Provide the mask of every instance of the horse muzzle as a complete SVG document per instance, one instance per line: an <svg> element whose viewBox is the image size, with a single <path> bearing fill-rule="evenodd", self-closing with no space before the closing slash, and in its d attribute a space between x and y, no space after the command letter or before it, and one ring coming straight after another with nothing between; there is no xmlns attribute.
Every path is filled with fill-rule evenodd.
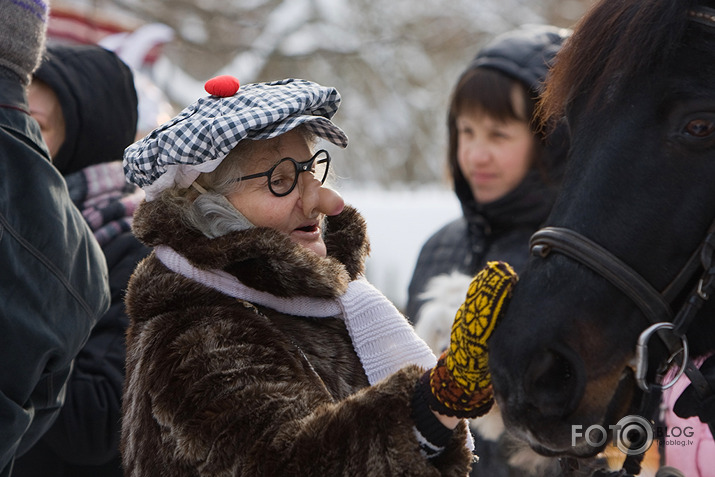
<svg viewBox="0 0 715 477"><path fill-rule="evenodd" d="M599 322L597 305L583 294L570 293L534 294L524 284L535 277L525 273L516 288L506 316L489 342L492 379L496 399L509 429L541 454L586 456L598 453L603 447L589 444L582 433L591 426L608 426L615 423L628 412L636 389L633 373L629 366L635 354L635 348L607 351L616 339L630 339L630 333L622 326L612 325L613 332L608 332ZM568 276L555 289L567 289L563 284L574 278ZM551 269L542 268L541 272L549 276ZM570 310L581 310L575 317ZM619 307L609 302L609 307Z"/></svg>
<svg viewBox="0 0 715 477"><path fill-rule="evenodd" d="M513 434L526 442L534 451L547 456L572 456L582 458L595 456L611 443L613 427L631 408L637 388L632 369L626 366L620 374L607 374L587 382L581 361L570 356L546 350L529 362L522 379L505 383L504 376L497 372L493 375L496 400L501 410L505 424Z"/></svg>

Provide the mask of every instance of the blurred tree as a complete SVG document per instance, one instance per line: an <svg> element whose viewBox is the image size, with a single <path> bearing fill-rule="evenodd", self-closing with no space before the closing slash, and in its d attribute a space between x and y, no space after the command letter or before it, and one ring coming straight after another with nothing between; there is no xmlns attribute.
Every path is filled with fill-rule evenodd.
<svg viewBox="0 0 715 477"><path fill-rule="evenodd" d="M444 180L446 132L445 119L450 90L458 75L483 43L495 35L523 23L548 23L569 27L580 17L592 0L389 0L53 0L53 4L74 4L97 14L120 11L149 23L164 23L175 31L175 39L164 47L163 54L147 71L179 109L203 94L202 83L216 74L233 74L243 83L293 77L301 77L337 87L345 101L335 121L349 134L351 145L341 156L339 173L353 183L373 183L386 186L432 183Z"/></svg>

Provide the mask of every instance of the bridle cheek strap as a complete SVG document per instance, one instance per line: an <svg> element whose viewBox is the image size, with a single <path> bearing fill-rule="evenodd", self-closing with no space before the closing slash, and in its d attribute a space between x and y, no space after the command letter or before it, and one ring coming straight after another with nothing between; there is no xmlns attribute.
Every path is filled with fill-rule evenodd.
<svg viewBox="0 0 715 477"><path fill-rule="evenodd" d="M631 268L607 250L595 242L569 229L558 227L547 227L538 231L531 237L530 246L532 254L544 258L548 256L552 251L562 254L588 267L602 277L606 279L630 298L647 317L651 323L670 322L673 318L673 313L670 306L659 292L642 277Z"/></svg>
<svg viewBox="0 0 715 477"><path fill-rule="evenodd" d="M688 11L689 19L695 22L711 27L715 27L715 9L704 6L698 6Z"/></svg>
<svg viewBox="0 0 715 477"><path fill-rule="evenodd" d="M672 323L674 315L672 309L662 294L658 291L638 273L602 246L582 235L569 229L560 227L546 227L536 232L531 238L530 245L532 254L544 258L552 252L560 253L586 266L608 281L627 296L636 305L652 324ZM663 329L657 329L657 333L667 347L672 358L684 349L684 338L675 336ZM646 391L647 385L644 380L647 373L647 342L644 348L641 344L637 347L639 360L636 375L639 386Z"/></svg>
<svg viewBox="0 0 715 477"><path fill-rule="evenodd" d="M658 291L638 273L599 244L570 229L559 227L546 227L536 232L531 238L530 247L533 255L545 258L552 252L560 253L588 267L596 273L607 280L632 300L653 325L643 334L655 327L658 335L664 342L670 354L670 360L683 351L681 375L683 369L697 388L703 388L705 383L686 354L687 346L685 334L694 317L704 303L715 291L715 221L713 221L703 241L674 280L662 293ZM682 292L687 282L691 281L701 266L704 271L696 288L690 295L675 317L669 303ZM636 374L639 386L645 391L649 391L649 386L645 382L647 364L647 336L644 349L640 339L638 349L640 357Z"/></svg>

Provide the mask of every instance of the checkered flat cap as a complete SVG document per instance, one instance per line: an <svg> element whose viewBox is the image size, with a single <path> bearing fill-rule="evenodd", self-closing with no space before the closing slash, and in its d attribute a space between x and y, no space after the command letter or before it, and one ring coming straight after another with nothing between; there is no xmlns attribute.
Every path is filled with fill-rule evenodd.
<svg viewBox="0 0 715 477"><path fill-rule="evenodd" d="M211 95L200 99L186 108L175 117L126 149L124 155L124 170L128 181L145 189L147 201L153 200L165 189L176 186L187 188L201 173L213 171L236 145L243 139L259 140L273 138L304 124L314 133L340 147L346 147L348 140L344 132L329 120L337 110L341 101L340 95L335 88L325 87L309 81L298 79L286 79L281 81L243 85L235 95L223 97Z"/></svg>

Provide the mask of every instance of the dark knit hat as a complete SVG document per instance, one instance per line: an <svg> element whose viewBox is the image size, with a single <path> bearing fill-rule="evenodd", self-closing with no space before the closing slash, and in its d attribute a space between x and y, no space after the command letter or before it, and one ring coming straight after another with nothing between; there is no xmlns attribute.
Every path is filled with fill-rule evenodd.
<svg viewBox="0 0 715 477"><path fill-rule="evenodd" d="M18 77L24 85L29 84L31 74L38 66L44 49L48 14L48 4L42 0L0 0L0 69L2 74L8 70Z"/></svg>
<svg viewBox="0 0 715 477"><path fill-rule="evenodd" d="M125 148L135 140L138 115L137 105L138 101L131 70L115 53L95 45L48 45L46 57L33 76L48 85L57 95L65 121L66 136L62 145L52 161L61 174L66 175L94 164L121 160Z"/></svg>
<svg viewBox="0 0 715 477"><path fill-rule="evenodd" d="M548 70L553 64L556 55L563 43L571 35L571 30L547 25L528 24L497 36L483 48L479 52L468 68L483 67L497 70L521 82L534 91L541 92Z"/></svg>
<svg viewBox="0 0 715 477"><path fill-rule="evenodd" d="M555 62L559 50L572 33L570 29L541 24L526 24L496 36L481 49L463 72L457 86L467 88L462 81L474 74L475 70L486 70L495 71L525 86L533 99L542 92L549 70ZM455 108L451 106L449 114L448 125L450 137L448 160L455 192L461 203L466 216L483 218L487 215L491 227L495 226L496 217L501 214L499 207L511 206L518 201L516 197L537 197L530 204L538 203L550 208L555 189L551 184L558 184L563 173L569 144L567 130L563 123L551 130L546 129L538 131L543 147L538 160L539 171L533 167L518 187L485 208L485 204L478 204L474 198L470 184L464 176L457 160L457 140ZM534 213L534 217L544 217L545 211L529 204L529 208L521 212L520 220L527 218L527 214ZM543 179L548 175L548 183Z"/></svg>

